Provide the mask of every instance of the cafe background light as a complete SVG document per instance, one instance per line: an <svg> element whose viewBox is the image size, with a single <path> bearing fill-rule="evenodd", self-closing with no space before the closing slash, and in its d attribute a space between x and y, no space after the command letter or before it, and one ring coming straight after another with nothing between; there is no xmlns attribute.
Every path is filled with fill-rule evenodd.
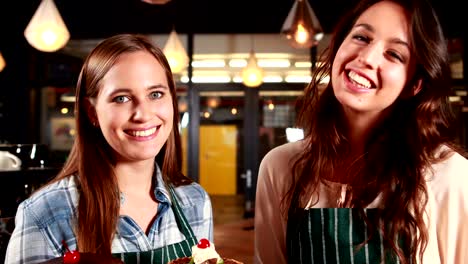
<svg viewBox="0 0 468 264"><path fill-rule="evenodd" d="M64 47L70 38L70 34L53 0L42 0L38 8L31 19L24 32L25 37L29 44L40 51L47 52L54 52Z"/></svg>
<svg viewBox="0 0 468 264"><path fill-rule="evenodd" d="M284 34L289 41L290 45L295 48L310 48L313 46L317 45L319 41L323 38L324 34L318 19L315 14L307 0L296 0L293 5L281 29L281 33Z"/></svg>
<svg viewBox="0 0 468 264"><path fill-rule="evenodd" d="M177 74L182 72L187 67L189 62L189 58L186 51L181 42L175 30L173 29L170 34L168 39L164 47L163 51L170 65L172 72Z"/></svg>
<svg viewBox="0 0 468 264"><path fill-rule="evenodd" d="M5 69L6 63L3 57L1 51L0 54L0 72L3 71L4 67Z"/></svg>
<svg viewBox="0 0 468 264"><path fill-rule="evenodd" d="M242 81L245 86L253 88L260 86L263 82L264 71L263 70L258 64L258 63L254 50L254 37L251 35L250 37L251 47L247 64L242 70L241 73Z"/></svg>
<svg viewBox="0 0 468 264"><path fill-rule="evenodd" d="M258 66L257 61L257 60L253 51L251 51L249 56L248 63L246 67L242 69L241 75L242 75L243 84L247 86L248 87L256 87L260 86L263 82L263 77L264 73L263 69Z"/></svg>

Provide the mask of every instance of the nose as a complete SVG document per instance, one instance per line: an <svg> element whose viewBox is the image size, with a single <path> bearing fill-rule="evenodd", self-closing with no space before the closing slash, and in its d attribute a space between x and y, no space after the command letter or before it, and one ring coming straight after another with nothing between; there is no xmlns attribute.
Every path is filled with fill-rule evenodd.
<svg viewBox="0 0 468 264"><path fill-rule="evenodd" d="M151 119L154 115L154 105L152 105L148 102L146 100L136 101L135 99L132 120L138 122L145 122Z"/></svg>
<svg viewBox="0 0 468 264"><path fill-rule="evenodd" d="M378 64L379 66L380 61L383 56L382 49L379 45L375 44L370 44L360 50L358 57L358 61L363 64L367 67L369 68L373 68L377 67Z"/></svg>

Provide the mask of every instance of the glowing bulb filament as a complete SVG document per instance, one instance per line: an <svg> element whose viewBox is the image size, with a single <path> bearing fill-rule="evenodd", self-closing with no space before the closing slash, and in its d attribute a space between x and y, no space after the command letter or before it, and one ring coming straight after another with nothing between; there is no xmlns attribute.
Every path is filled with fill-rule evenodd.
<svg viewBox="0 0 468 264"><path fill-rule="evenodd" d="M41 38L44 44L49 46L56 45L55 43L57 42L58 38L57 33L50 29L46 29L42 32L41 37Z"/></svg>
<svg viewBox="0 0 468 264"><path fill-rule="evenodd" d="M302 24L303 23L299 23L297 26L297 29L294 35L295 40L299 43L302 44L306 43L308 41L309 37L309 33Z"/></svg>

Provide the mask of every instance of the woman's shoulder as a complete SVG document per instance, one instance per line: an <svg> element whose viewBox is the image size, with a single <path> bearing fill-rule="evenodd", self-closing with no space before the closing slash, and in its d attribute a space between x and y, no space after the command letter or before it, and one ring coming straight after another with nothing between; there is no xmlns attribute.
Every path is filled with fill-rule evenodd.
<svg viewBox="0 0 468 264"><path fill-rule="evenodd" d="M445 147L441 149L447 153L448 153L447 157L441 161L431 166L431 176L429 181L433 183L432 185L435 190L443 190L445 191L459 189L465 189L466 192L468 192L468 159L457 152ZM465 194L468 196L468 193Z"/></svg>
<svg viewBox="0 0 468 264"><path fill-rule="evenodd" d="M284 144L276 147L269 151L262 160L260 165L259 172L258 181L267 183L272 184L281 188L285 186L289 186L290 183L293 165L303 151L305 144L303 140ZM267 188L275 188L271 186Z"/></svg>
<svg viewBox="0 0 468 264"><path fill-rule="evenodd" d="M468 159L459 153L453 150L446 146L440 147L439 153L444 155L445 158L441 158L441 161L433 165L432 167L436 173L441 172L452 175L464 175L468 176L467 170L468 168Z"/></svg>
<svg viewBox="0 0 468 264"><path fill-rule="evenodd" d="M74 175L49 184L41 188L20 204L20 208L21 208L36 221L38 225L42 225L46 226L52 222L57 220L57 218L69 218L76 213L76 208L78 201L78 193Z"/></svg>
<svg viewBox="0 0 468 264"><path fill-rule="evenodd" d="M175 187L174 190L180 203L184 206L191 205L201 204L205 202L209 198L208 194L204 188L198 183L194 182L192 182L192 183Z"/></svg>
<svg viewBox="0 0 468 264"><path fill-rule="evenodd" d="M293 159L297 158L299 154L303 153L305 146L305 140L299 140L299 141L287 143L278 146L272 149L263 157L262 161L263 165L275 165L282 166L286 163L287 164L292 164Z"/></svg>

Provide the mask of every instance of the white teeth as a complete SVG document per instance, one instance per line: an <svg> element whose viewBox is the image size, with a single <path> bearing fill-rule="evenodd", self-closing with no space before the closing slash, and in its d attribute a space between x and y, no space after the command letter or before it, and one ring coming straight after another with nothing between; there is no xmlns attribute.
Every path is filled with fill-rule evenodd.
<svg viewBox="0 0 468 264"><path fill-rule="evenodd" d="M156 131L156 127L146 130L142 131L130 131L129 134L133 135L131 136L140 137L144 137L154 134Z"/></svg>
<svg viewBox="0 0 468 264"><path fill-rule="evenodd" d="M365 78L352 71L351 70L348 74L348 77L356 84L368 89L371 88L371 83Z"/></svg>

